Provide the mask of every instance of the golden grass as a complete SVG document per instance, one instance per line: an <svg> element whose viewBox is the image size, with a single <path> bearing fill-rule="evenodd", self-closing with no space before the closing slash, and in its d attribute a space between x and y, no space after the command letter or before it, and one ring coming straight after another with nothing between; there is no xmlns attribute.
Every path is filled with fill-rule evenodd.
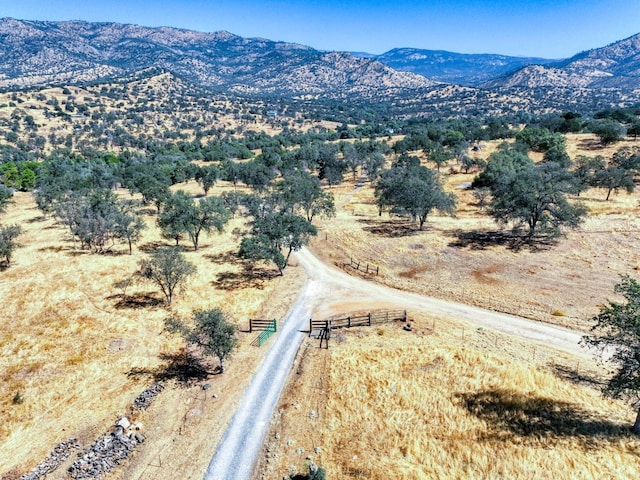
<svg viewBox="0 0 640 480"><path fill-rule="evenodd" d="M515 245L492 219L478 207L471 191L464 188L476 175L459 173L452 163L454 173L442 167L446 190L456 193L458 204L455 218L442 216L435 212L428 218L423 231L418 231L416 224L384 214L379 217L374 200L373 187L369 182L356 192L350 180L332 190L341 209L336 218L322 224L325 235L321 235L311 243L318 254L329 263L342 264L350 258L381 267L378 281L399 288L463 302L575 328L587 329L592 316L597 313L597 306L610 298L620 275L640 268L640 245L637 240L640 229L640 191L629 194L621 192L604 201L606 192L596 189L588 190L573 200L583 201L590 210L589 216L579 230L567 232L566 237L553 244L539 244L531 248ZM574 154L611 155L622 146L640 147L640 142L628 140L616 146L593 150L586 149L594 139L591 135L569 135L568 148ZM478 155L486 158L498 145L500 141L486 142ZM553 311L562 311L564 316L553 315Z"/></svg>
<svg viewBox="0 0 640 480"><path fill-rule="evenodd" d="M368 342L334 347L331 360L330 386L327 404L328 428L325 432L325 465L333 478L401 479L486 478L631 478L638 475L637 456L640 452L640 441L628 435L629 417L619 417L620 407L604 400L594 391L572 385L547 372L513 361L470 348L431 345L396 337L377 349Z"/></svg>

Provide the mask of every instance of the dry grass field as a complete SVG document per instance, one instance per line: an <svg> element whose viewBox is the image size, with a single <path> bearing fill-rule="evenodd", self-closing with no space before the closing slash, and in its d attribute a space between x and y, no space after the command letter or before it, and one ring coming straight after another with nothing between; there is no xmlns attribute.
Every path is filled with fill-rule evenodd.
<svg viewBox="0 0 640 480"><path fill-rule="evenodd" d="M286 474L303 473L310 460L324 467L329 478L385 480L390 479L631 479L640 474L637 459L640 454L640 440L628 434L635 413L624 404L603 399L595 387L599 372L591 362L516 341L497 333L425 314L411 316L412 332L403 331L401 325L356 329L338 335L327 349L319 349L317 340L311 340L301 349L288 389L279 406L266 444L259 478L279 479Z"/></svg>
<svg viewBox="0 0 640 480"><path fill-rule="evenodd" d="M118 472L111 478L163 478L144 470L160 461L173 466L172 472L184 471L182 478L201 478L216 442L233 412L233 407L265 351L250 345L256 335L240 332L241 345L229 361L224 375L201 378L189 383L180 382L184 341L163 332L165 316L174 315L188 317L194 309L222 307L242 331L248 328L248 318L281 318L290 306L304 277L293 267L281 279L267 264L250 275L235 255L239 240L232 232L236 228L244 228L242 219L233 219L226 229L227 234L207 236L198 253L187 247L185 255L199 270L169 310L163 306L161 292L152 285L142 284L129 287L126 300L113 284L136 271L138 261L163 242L151 216L146 217L149 226L131 257L125 245L115 245L110 254L98 255L74 249L65 229L42 217L29 194L19 192L1 221L22 224L24 231L10 268L0 272L0 353L0 410L3 421L0 430L0 475L10 471L25 473L46 456L57 443L76 436L84 448L103 435L120 416L127 414L135 397L156 380L163 380L167 387L150 409L140 415L147 439L125 472ZM47 478L65 478L64 469ZM208 393L201 389L202 383L212 384ZM195 184L187 186L194 193L199 190Z"/></svg>

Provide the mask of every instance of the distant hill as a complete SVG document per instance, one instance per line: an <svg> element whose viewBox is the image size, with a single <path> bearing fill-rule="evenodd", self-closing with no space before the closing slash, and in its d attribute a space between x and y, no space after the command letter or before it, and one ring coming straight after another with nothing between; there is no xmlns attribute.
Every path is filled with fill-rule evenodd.
<svg viewBox="0 0 640 480"><path fill-rule="evenodd" d="M627 90L640 89L640 34L638 34L605 47L594 49L580 53L566 60L544 66L538 65L527 66L511 74L485 82L481 86L485 88L508 87L524 87L528 88L551 87L590 88L594 89L611 88Z"/></svg>
<svg viewBox="0 0 640 480"><path fill-rule="evenodd" d="M436 81L468 86L473 86L517 70L527 65L536 64L547 64L557 61L542 58L516 57L493 54L463 54L437 50L427 50L411 48L395 48L381 55L371 57L397 70L416 73ZM356 55L364 56L366 54L354 53Z"/></svg>
<svg viewBox="0 0 640 480"><path fill-rule="evenodd" d="M306 46L255 38L244 38L227 32L205 33L167 27L155 28L113 23L23 21L4 17L0 22L0 86L24 86L79 83L113 78L151 67L161 68L198 85L235 93L252 94L355 96L367 97L411 89L432 87L435 83L415 74L397 71L375 60L359 58L347 53L321 52Z"/></svg>

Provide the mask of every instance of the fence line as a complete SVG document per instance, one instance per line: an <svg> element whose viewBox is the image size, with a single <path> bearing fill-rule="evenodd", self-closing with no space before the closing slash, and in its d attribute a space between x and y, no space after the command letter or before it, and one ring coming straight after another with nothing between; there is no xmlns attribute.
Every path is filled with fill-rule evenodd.
<svg viewBox="0 0 640 480"><path fill-rule="evenodd" d="M400 320L407 322L407 310L392 310L394 311L372 312L361 315L353 315L325 320L316 320L310 319L309 324L309 337L314 332L321 332L324 330L332 330L342 328L349 328L361 326L370 326Z"/></svg>
<svg viewBox="0 0 640 480"><path fill-rule="evenodd" d="M373 274L375 271L375 276L379 275L379 266L375 266L367 264L362 264L361 262L353 260L353 258L350 258L349 266L359 271L364 271L365 273L369 273Z"/></svg>

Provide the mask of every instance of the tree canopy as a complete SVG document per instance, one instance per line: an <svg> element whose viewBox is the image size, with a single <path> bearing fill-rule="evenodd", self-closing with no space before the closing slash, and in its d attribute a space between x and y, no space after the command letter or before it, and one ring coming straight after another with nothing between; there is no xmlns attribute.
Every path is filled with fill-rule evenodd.
<svg viewBox="0 0 640 480"><path fill-rule="evenodd" d="M150 258L139 261L138 275L142 278L152 282L160 288L165 297L167 304L171 306L176 290L185 283L188 278L196 272L196 266L187 261L177 247L165 247L159 249L152 253Z"/></svg>
<svg viewBox="0 0 640 480"><path fill-rule="evenodd" d="M445 192L436 172L421 165L416 157L401 156L399 160L389 169L383 172L375 188L375 195L380 215L385 208L390 208L390 213L406 216L418 221L420 230L422 230L428 216L434 209L449 214L453 214L455 210L455 195Z"/></svg>
<svg viewBox="0 0 640 480"><path fill-rule="evenodd" d="M224 373L224 363L237 344L236 329L235 325L228 321L225 314L218 308L206 310L198 310L193 312L192 325L189 325L181 319L174 317L167 318L165 322L167 330L173 333L179 333L183 335L188 343L190 343L201 349L204 355L213 356L218 357L220 364L220 372Z"/></svg>
<svg viewBox="0 0 640 480"><path fill-rule="evenodd" d="M527 236L530 241L536 234L555 236L560 234L562 228L577 228L588 211L581 203L570 203L567 198L567 194L576 190L574 176L560 164L553 162L543 162L536 165L527 155L515 150L507 150L492 154L485 171L476 177L473 183L473 188L488 187L491 192L489 212L498 223L505 224L512 223L516 230L524 225L528 228Z"/></svg>
<svg viewBox="0 0 640 480"><path fill-rule="evenodd" d="M604 358L618 367L616 371L603 386L603 393L609 397L631 401L638 409L638 413L633 429L634 434L640 434L640 285L635 279L625 275L613 290L624 298L624 302L609 301L607 305L601 306L599 314L593 317L594 325L591 329L592 334L584 337L582 341L585 345L595 348Z"/></svg>

